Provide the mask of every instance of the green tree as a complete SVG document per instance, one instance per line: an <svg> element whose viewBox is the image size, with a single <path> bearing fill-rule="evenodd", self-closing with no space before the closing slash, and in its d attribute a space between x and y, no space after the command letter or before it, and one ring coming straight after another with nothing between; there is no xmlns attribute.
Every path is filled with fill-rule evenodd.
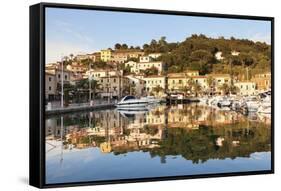
<svg viewBox="0 0 281 191"><path fill-rule="evenodd" d="M219 90L221 90L225 96L226 95L229 94L230 90L230 88L228 84L225 83L223 84L220 86L219 85Z"/></svg>
<svg viewBox="0 0 281 191"><path fill-rule="evenodd" d="M121 45L121 49L126 49L124 50L128 49L128 45L124 43L124 44Z"/></svg>
<svg viewBox="0 0 281 191"><path fill-rule="evenodd" d="M121 48L121 44L120 43L116 43L114 47L115 49L116 50L122 49Z"/></svg>
<svg viewBox="0 0 281 191"><path fill-rule="evenodd" d="M194 94L195 92L195 97L199 96L197 95L201 93L202 89L203 88L199 85L201 84L195 83L193 85L193 89L192 87Z"/></svg>
<svg viewBox="0 0 281 191"><path fill-rule="evenodd" d="M158 96L159 94L159 93L164 91L164 87L163 89L160 85L157 85L157 86L153 88L153 92L155 92Z"/></svg>
<svg viewBox="0 0 281 191"><path fill-rule="evenodd" d="M145 76L157 75L158 73L159 72L157 68L153 66L153 67L150 68L146 70L142 71L143 72Z"/></svg>

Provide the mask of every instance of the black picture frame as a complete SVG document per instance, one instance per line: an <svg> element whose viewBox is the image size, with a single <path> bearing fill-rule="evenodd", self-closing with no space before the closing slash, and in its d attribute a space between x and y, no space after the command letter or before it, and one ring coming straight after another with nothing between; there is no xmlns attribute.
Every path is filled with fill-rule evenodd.
<svg viewBox="0 0 281 191"><path fill-rule="evenodd" d="M204 178L219 177L236 176L249 175L270 174L274 173L274 18L272 17L253 16L243 15L222 14L210 13L201 13L178 11L126 8L83 5L62 4L52 3L41 3L30 6L30 70L30 86L29 113L30 117L29 142L29 184L39 188L49 188L58 187L77 186L94 185L123 183L144 182L185 179ZM134 179L128 179L104 181L78 182L69 183L49 184L45 184L45 125L44 121L45 117L44 89L45 83L44 71L45 61L45 9L50 7L55 8L77 9L84 10L98 10L120 12L147 13L170 15L177 15L202 17L225 18L270 21L271 23L271 75L272 92L271 131L271 170L227 173L205 174L181 176L161 177Z"/></svg>

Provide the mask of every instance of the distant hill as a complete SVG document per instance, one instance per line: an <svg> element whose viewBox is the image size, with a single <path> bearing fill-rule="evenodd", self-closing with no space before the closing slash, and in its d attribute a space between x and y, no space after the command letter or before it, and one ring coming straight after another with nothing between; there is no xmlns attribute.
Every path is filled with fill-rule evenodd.
<svg viewBox="0 0 281 191"><path fill-rule="evenodd" d="M245 39L236 39L233 37L229 39L222 38L210 38L202 35L193 35L187 38L182 42L172 43L168 43L165 37L161 37L158 41L153 40L148 44L144 44L143 47L145 53L151 53L160 52L164 54L158 59L162 61L166 64L166 72L180 72L187 69L194 70L199 70L200 74L217 73L230 73L242 77L245 72L245 68L248 67L250 76L261 72L270 71L271 61L271 46L265 43L255 42ZM216 54L221 51L221 55L224 59L220 60L216 59ZM234 50L239 55L231 55Z"/></svg>

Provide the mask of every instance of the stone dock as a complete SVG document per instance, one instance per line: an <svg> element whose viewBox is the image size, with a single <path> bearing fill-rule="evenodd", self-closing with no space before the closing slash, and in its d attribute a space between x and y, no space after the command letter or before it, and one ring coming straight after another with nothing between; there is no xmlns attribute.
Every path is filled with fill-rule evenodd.
<svg viewBox="0 0 281 191"><path fill-rule="evenodd" d="M115 104L114 103L111 103L107 104L102 104L90 106L91 105L79 106L71 107L59 108L55 108L48 110L48 108L45 112L46 115L50 115L63 114L75 112L84 111L93 111L105 109L110 109L115 108Z"/></svg>

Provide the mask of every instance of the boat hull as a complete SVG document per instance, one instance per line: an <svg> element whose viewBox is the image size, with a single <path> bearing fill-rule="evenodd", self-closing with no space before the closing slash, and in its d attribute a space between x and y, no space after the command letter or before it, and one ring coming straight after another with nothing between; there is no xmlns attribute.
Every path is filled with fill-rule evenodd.
<svg viewBox="0 0 281 191"><path fill-rule="evenodd" d="M119 108L126 108L130 109L131 107L131 109L136 108L144 108L149 104L145 103L125 103L121 104L116 104L116 107Z"/></svg>

